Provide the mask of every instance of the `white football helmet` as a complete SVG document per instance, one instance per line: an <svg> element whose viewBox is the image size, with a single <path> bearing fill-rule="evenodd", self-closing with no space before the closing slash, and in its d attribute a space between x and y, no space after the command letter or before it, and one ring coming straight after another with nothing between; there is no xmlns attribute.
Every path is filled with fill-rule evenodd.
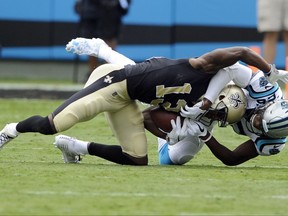
<svg viewBox="0 0 288 216"><path fill-rule="evenodd" d="M211 125L212 122L216 120L218 121L220 127L224 127L230 124L232 124L238 122L244 115L246 110L247 104L247 99L242 89L239 87L235 85L231 84L229 84L221 91L218 97L215 102L211 105L211 107L205 115L205 116L200 119L200 123L201 121L205 126Z"/></svg>
<svg viewBox="0 0 288 216"><path fill-rule="evenodd" d="M288 136L288 100L281 100L273 102L267 104L261 108L258 108L251 117L250 120L250 124L252 127L253 132L260 135L265 135L272 138L280 138ZM255 118L255 117L260 114L261 116L262 122L262 126L261 130L258 129L254 127L253 123Z"/></svg>

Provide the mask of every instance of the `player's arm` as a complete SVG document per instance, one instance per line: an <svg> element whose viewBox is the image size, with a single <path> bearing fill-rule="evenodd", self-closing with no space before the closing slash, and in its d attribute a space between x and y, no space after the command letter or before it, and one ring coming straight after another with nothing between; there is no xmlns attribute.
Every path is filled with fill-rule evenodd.
<svg viewBox="0 0 288 216"><path fill-rule="evenodd" d="M232 151L223 145L218 142L213 136L209 141L205 142L205 143L214 155L217 158L222 161L225 165L229 166L233 166L241 164L249 160L258 156L259 155L252 140L249 140L245 142L240 145L235 149Z"/></svg>
<svg viewBox="0 0 288 216"><path fill-rule="evenodd" d="M228 48L223 48L217 49L203 55L198 58L193 58L189 59L192 66L196 68L205 72L210 72L217 71L221 69L232 65L239 61L241 61L247 64L255 67L263 71L269 81L273 84L278 80L282 80L284 83L288 83L288 75L287 71L277 70L275 66L268 63L263 57L247 47L232 47Z"/></svg>
<svg viewBox="0 0 288 216"><path fill-rule="evenodd" d="M183 117L188 117L196 120L200 117L209 109L211 105L216 99L223 88L232 80L236 83L235 84L241 87L246 87L249 83L250 79L252 75L252 70L245 66L238 63L238 61L242 61L248 64L255 66L264 71L271 73L270 69L277 71L275 67L273 67L266 62L262 57L250 49L246 47L233 47L229 48L225 48L217 49L211 52L207 53L203 55L198 58L189 59L192 66L197 69L207 72L212 72L216 73L211 80L208 87L203 99L201 102L192 107L186 107L180 111Z"/></svg>
<svg viewBox="0 0 288 216"><path fill-rule="evenodd" d="M226 165L230 166L234 166L240 164L253 158L258 156L259 155L252 140L249 140L245 142L240 145L235 149L232 151L217 141L203 125L199 122L193 121L189 121L189 123L187 123L188 133L193 136L198 136L209 148L214 155L216 157L220 160Z"/></svg>
<svg viewBox="0 0 288 216"><path fill-rule="evenodd" d="M194 68L208 72L214 72L226 67L230 66L234 64L239 61L241 61L249 65L256 67L264 72L269 73L272 66L263 58L255 52L247 47L231 47L229 48L222 48L216 49L201 56L197 58L192 58L188 60Z"/></svg>

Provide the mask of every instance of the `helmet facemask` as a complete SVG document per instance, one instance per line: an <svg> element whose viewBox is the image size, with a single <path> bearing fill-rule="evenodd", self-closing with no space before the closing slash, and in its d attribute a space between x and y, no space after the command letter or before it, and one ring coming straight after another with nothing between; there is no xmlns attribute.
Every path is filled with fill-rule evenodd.
<svg viewBox="0 0 288 216"><path fill-rule="evenodd" d="M218 121L219 126L222 127L226 127L226 126L237 122L241 120L245 113L247 105L247 99L244 93L241 88L235 85L227 85L220 93L218 97L211 107L200 120L200 122L207 126L210 126L214 121Z"/></svg>
<svg viewBox="0 0 288 216"><path fill-rule="evenodd" d="M221 127L224 127L228 125L229 123L227 122L228 108L221 100L215 107L216 108L210 108L206 113L200 120L200 122L207 126L210 126L214 121L218 121L218 125Z"/></svg>
<svg viewBox="0 0 288 216"><path fill-rule="evenodd" d="M260 106L254 109L247 118L246 125L247 129L251 132L255 134L260 136L261 135L265 135L265 132L267 127L266 126L264 131L263 124L263 116L266 108L268 104L264 106ZM261 116L259 118L261 119L262 123L262 127L259 129L254 126L254 122L257 116Z"/></svg>
<svg viewBox="0 0 288 216"><path fill-rule="evenodd" d="M266 136L274 138L279 138L286 137L288 134L288 101L286 100L279 100L266 106L266 108L264 112L263 111L262 122L263 132Z"/></svg>
<svg viewBox="0 0 288 216"><path fill-rule="evenodd" d="M247 127L249 131L257 135L261 136L265 136L273 138L279 138L286 137L288 134L288 101L286 100L278 100L280 101L271 102L265 105L266 106L259 107L253 111L253 112L248 119L250 124L247 123ZM253 125L257 124L255 122L257 115L259 119L258 121L261 121L261 128L257 128Z"/></svg>

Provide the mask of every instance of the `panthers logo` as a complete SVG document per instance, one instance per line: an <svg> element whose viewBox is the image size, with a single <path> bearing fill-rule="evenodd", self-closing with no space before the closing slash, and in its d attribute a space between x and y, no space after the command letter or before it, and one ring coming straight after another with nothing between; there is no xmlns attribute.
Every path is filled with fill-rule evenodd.
<svg viewBox="0 0 288 216"><path fill-rule="evenodd" d="M288 103L286 101L282 101L281 104L282 109L286 109L287 111L288 107Z"/></svg>
<svg viewBox="0 0 288 216"><path fill-rule="evenodd" d="M260 87L263 87L267 85L268 84L268 80L264 77L260 77L259 79L259 83Z"/></svg>

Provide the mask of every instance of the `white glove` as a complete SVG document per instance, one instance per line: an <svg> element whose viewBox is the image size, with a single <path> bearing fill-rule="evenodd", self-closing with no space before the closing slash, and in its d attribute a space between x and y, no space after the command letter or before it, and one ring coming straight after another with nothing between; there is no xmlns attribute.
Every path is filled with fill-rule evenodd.
<svg viewBox="0 0 288 216"><path fill-rule="evenodd" d="M279 76L278 80L280 80L285 83L288 83L288 71L282 70L278 70L279 74L278 76Z"/></svg>
<svg viewBox="0 0 288 216"><path fill-rule="evenodd" d="M188 134L190 134L192 136L196 136L200 138L203 142L206 142L211 139L212 136L205 126L201 123L196 121L190 120L187 123L187 128ZM204 140L201 138L206 137ZM206 136L209 135L208 137Z"/></svg>
<svg viewBox="0 0 288 216"><path fill-rule="evenodd" d="M181 117L179 116L177 116L176 121L172 119L171 122L172 128L171 132L167 134L167 140L169 144L169 145L173 145L181 140L187 136L187 121L189 121L188 119L184 119L183 124L183 126L181 126Z"/></svg>
<svg viewBox="0 0 288 216"><path fill-rule="evenodd" d="M190 107L186 105L185 108L185 109L181 107L181 110L180 115L186 118L189 118L194 120L198 120L205 114L207 110L203 110L200 108L202 105L202 101L199 102L194 105L195 106Z"/></svg>
<svg viewBox="0 0 288 216"><path fill-rule="evenodd" d="M271 68L270 70L267 74L267 78L270 83L274 85L276 81L280 80L285 83L287 83L288 81L288 72L283 70L277 70L274 64L270 66L272 67Z"/></svg>
<svg viewBox="0 0 288 216"><path fill-rule="evenodd" d="M98 57L99 53L99 50L102 45L107 46L108 46L103 40L99 38L95 39L96 38L90 39L88 39L79 37L75 39L73 39L67 43L66 47L66 51L68 52L72 52L75 54L82 55L86 55Z"/></svg>

